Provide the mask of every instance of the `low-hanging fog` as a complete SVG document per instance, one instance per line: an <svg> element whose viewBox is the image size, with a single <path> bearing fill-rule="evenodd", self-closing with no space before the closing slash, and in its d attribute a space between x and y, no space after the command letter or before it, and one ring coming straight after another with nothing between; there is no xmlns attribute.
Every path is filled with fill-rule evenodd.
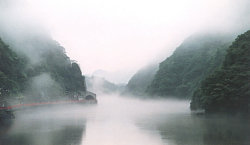
<svg viewBox="0 0 250 145"><path fill-rule="evenodd" d="M206 145L237 144L246 144L249 140L249 135L250 127L247 119L232 118L222 115L216 116L199 116L190 114L188 101L173 100L169 99L155 100L150 99L144 100L134 98L129 96L121 97L116 94L111 95L104 95L98 98L98 105L66 105L53 107L35 108L31 110L21 110L16 112L16 120L7 136L2 142L11 145L17 144L22 145L30 144L35 145L67 145L71 144L80 145L109 145L125 145L132 144L155 145L195 145L193 144Z"/></svg>
<svg viewBox="0 0 250 145"><path fill-rule="evenodd" d="M16 112L16 122L12 127L12 131L10 132L10 136L19 136L20 134L24 134L21 139L25 141L26 139L34 145L57 145L56 140L60 140L67 142L70 144L76 142L77 145L83 144L94 145L102 144L103 145L108 145L112 144L117 145L126 145L132 143L150 145L163 145L164 143L161 138L160 132L157 128L156 122L160 121L161 115L166 115L174 120L176 116L189 113L188 105L188 101L166 100L142 100L128 97L122 98L116 94L111 95L104 95L98 99L99 101L98 105L82 106L83 105L68 106L66 105L48 108L47 107L36 109ZM62 132L68 131L64 128L70 128L68 135L63 138L60 138ZM82 132L75 134L75 128L82 129ZM15 141L20 141L17 137ZM66 142L61 144L67 144Z"/></svg>
<svg viewBox="0 0 250 145"><path fill-rule="evenodd" d="M150 62L154 61L159 62L169 56L178 45L187 37L194 33L211 30L225 33L237 33L249 28L249 0L218 0L178 0L174 1L168 0L159 0L155 1L149 0L144 1L138 0L119 1L115 0L109 0L105 1L99 0L89 0L85 1L79 0L73 0L69 1L65 0L39 0L35 1L31 0L0 0L0 18L1 22L0 27L0 36L7 42L16 40L12 47L18 46L19 51L29 54L31 60L35 63L39 62L39 56L31 47L24 44L27 37L31 37L39 35L39 37L50 36L66 48L68 55L79 63L84 73L90 75L97 70L102 70L113 73L114 79L109 79L116 83L126 83L131 76L140 68Z"/></svg>

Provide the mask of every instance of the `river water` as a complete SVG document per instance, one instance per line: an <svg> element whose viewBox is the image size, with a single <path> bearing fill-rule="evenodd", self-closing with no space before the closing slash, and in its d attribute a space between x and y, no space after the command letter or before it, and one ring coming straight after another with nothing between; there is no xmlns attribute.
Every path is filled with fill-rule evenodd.
<svg viewBox="0 0 250 145"><path fill-rule="evenodd" d="M50 108L42 108L15 112L16 118L12 126L7 129L1 131L0 138L0 145L250 145L250 128L249 119L238 117L232 117L220 115L207 116L190 114L189 105L189 101L167 100L143 100L115 95L98 96L98 105L73 106L67 105Z"/></svg>

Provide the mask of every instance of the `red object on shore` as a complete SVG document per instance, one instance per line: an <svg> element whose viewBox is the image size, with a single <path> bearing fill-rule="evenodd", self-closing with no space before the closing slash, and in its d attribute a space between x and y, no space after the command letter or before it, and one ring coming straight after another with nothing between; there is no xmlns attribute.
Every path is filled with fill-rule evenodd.
<svg viewBox="0 0 250 145"><path fill-rule="evenodd" d="M85 100L72 100L68 101L62 101L46 102L37 103L25 104L21 104L15 105L4 107L0 107L0 110L3 110L16 109L24 107L40 106L45 105L50 105L59 104L63 104L78 103L84 103L87 101Z"/></svg>

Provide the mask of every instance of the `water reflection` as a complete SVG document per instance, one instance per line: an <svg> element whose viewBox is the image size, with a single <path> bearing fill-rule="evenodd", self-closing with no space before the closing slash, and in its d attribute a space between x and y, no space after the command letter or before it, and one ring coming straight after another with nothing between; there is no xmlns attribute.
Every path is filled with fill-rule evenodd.
<svg viewBox="0 0 250 145"><path fill-rule="evenodd" d="M219 116L221 117L215 116L209 116L205 118L204 122L205 126L205 131L203 136L204 144L209 145L213 144L214 145L220 145L224 144L229 145L249 145L250 143L250 123L249 125L250 119L248 118L244 118L225 116Z"/></svg>
<svg viewBox="0 0 250 145"><path fill-rule="evenodd" d="M179 115L175 115L164 118L158 123L157 127L161 134L162 138L167 141L174 145L250 145L250 131L249 118L242 118L231 116L215 115L197 116L195 115L181 114Z"/></svg>
<svg viewBox="0 0 250 145"><path fill-rule="evenodd" d="M250 131L249 118L242 118L219 115L207 116L202 116L192 115L189 110L189 101L167 100L143 100L131 98L125 98L117 96L99 96L99 104L95 106L67 106L45 109L31 110L23 111L16 113L17 117L12 127L0 136L0 145L250 145Z"/></svg>
<svg viewBox="0 0 250 145"><path fill-rule="evenodd" d="M58 109L53 108L51 111L47 109L42 111L36 111L32 112L30 111L18 112L17 115L18 116L13 125L6 134L2 134L0 137L0 145L80 145L83 137L85 133L85 123L86 123L85 119L73 116L67 113L61 116L53 114L56 112L58 113ZM44 114L44 111L48 113Z"/></svg>

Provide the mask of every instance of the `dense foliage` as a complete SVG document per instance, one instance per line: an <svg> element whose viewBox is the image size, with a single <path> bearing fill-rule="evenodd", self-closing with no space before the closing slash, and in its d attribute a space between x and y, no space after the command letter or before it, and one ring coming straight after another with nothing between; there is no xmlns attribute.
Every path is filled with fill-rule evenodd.
<svg viewBox="0 0 250 145"><path fill-rule="evenodd" d="M150 65L141 69L134 75L132 77L129 81L126 87L125 93L131 93L135 95L145 95L146 90L147 88L151 83L158 69L158 65Z"/></svg>
<svg viewBox="0 0 250 145"><path fill-rule="evenodd" d="M248 112L249 114L250 108L250 31L247 32L239 36L238 37L229 48L222 66L220 69L209 76L203 81L201 87L195 91L194 96L193 94L191 105L191 109L200 109L198 108L204 109L208 112Z"/></svg>
<svg viewBox="0 0 250 145"><path fill-rule="evenodd" d="M48 73L55 82L57 82L67 95L68 94L77 93L77 92L86 90L85 82L85 78L82 74L81 70L77 63L73 62L69 58L65 53L65 52L64 48L60 46L60 45L53 41L49 43L45 40L40 39L39 42L40 47L43 46L47 48L41 48L40 51L40 62L35 64L31 64L29 70L29 75L34 77L42 73Z"/></svg>
<svg viewBox="0 0 250 145"><path fill-rule="evenodd" d="M40 37L33 37L28 40L24 41L25 45L22 45L31 48L32 52L36 52L37 60L35 63L31 61L29 57L20 51L15 50L18 54L13 51L0 39L0 88L1 98L3 101L3 97L11 99L22 99L22 101L45 101L49 99L55 100L56 99L65 96L71 96L78 95L82 92L86 91L85 78L82 73L78 64L69 59L69 58L65 53L64 48L60 46L57 42L49 39L44 39Z"/></svg>
<svg viewBox="0 0 250 145"><path fill-rule="evenodd" d="M25 59L20 57L14 52L0 39L0 95L1 99L2 97L10 95L14 93L18 93L20 91L24 89L23 84L26 81L27 77L24 71L24 70L26 63Z"/></svg>
<svg viewBox="0 0 250 145"><path fill-rule="evenodd" d="M190 98L194 91L200 84L201 80L202 80L219 66L220 66L223 60L225 55L226 49L230 44L230 38L222 35L205 34L201 35L196 35L189 38L182 43L175 51L172 55L162 62L160 64L159 69L154 78L152 82L148 87L147 92L152 95L165 96L172 96L182 98Z"/></svg>

